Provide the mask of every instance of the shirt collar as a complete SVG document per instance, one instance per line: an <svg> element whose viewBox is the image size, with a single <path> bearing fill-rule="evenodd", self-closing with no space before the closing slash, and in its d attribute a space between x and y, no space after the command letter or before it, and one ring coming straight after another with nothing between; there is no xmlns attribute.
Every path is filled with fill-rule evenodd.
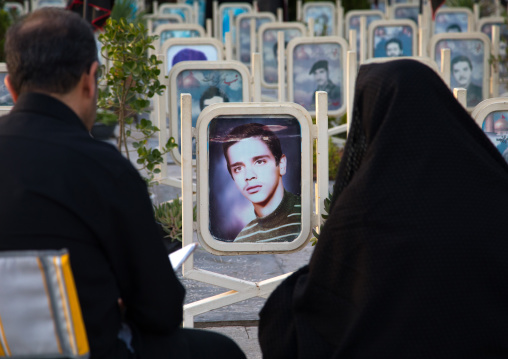
<svg viewBox="0 0 508 359"><path fill-rule="evenodd" d="M19 96L18 100L12 110L11 113L20 112L30 112L54 118L58 120L74 126L78 126L87 132L89 132L81 120L72 109L59 100L51 96L41 93L31 92L33 93L26 93Z"/></svg>

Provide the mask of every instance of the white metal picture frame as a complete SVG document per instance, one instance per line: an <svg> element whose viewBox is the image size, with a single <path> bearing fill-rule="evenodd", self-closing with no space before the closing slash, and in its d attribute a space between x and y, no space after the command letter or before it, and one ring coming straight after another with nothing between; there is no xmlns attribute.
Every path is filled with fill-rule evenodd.
<svg viewBox="0 0 508 359"><path fill-rule="evenodd" d="M218 104L208 107L201 113L196 126L198 155L197 160L197 176L198 180L197 195L197 203L199 203L198 216L198 238L202 246L212 253L222 255L226 255L268 252L290 252L298 250L307 244L311 237L312 219L311 213L312 203L311 193L312 175L312 138L311 134L312 120L307 111L298 105L290 103L267 104L263 103L237 104ZM235 118L243 116L254 119L261 117L275 119L279 116L287 116L299 121L301 141L299 148L301 157L300 181L301 185L301 222L300 233L297 238L289 242L249 243L224 242L214 238L210 232L209 207L209 196L210 188L208 151L209 147L209 123L218 117L222 121L227 121L231 117Z"/></svg>
<svg viewBox="0 0 508 359"><path fill-rule="evenodd" d="M320 1L318 2L308 2L304 4L302 9L304 22L307 23L309 18L314 18L314 36L335 36L337 29L336 13L337 13L335 4L331 2Z"/></svg>
<svg viewBox="0 0 508 359"><path fill-rule="evenodd" d="M284 32L285 36L285 42L289 43L294 38L306 36L307 28L302 23L296 22L287 22L283 23L279 22L271 23L264 24L259 28L258 37L259 52L261 52L261 66L263 74L261 83L263 87L274 89L278 88L278 61L276 53L274 49L275 44L278 44L277 39L277 33L280 31ZM274 32L271 37L271 41L266 41L265 37L268 36L267 32ZM267 74L267 70L271 71L273 76L268 76ZM268 81L266 80L270 77L272 80Z"/></svg>
<svg viewBox="0 0 508 359"><path fill-rule="evenodd" d="M471 115L478 125L504 158L507 163L508 161L508 98L491 98L482 102L475 107Z"/></svg>
<svg viewBox="0 0 508 359"><path fill-rule="evenodd" d="M177 38L169 39L165 41L162 47L161 52L164 58L164 68L167 76L169 74L170 66L170 61L174 58L169 54L171 48L178 47L184 47L192 49L199 47L212 47L216 49L217 54L217 58L207 58L202 60L207 61L222 61L224 58L224 48L221 42L214 38L199 37L197 38ZM172 63L170 67L174 66ZM193 61L189 59L188 61Z"/></svg>
<svg viewBox="0 0 508 359"><path fill-rule="evenodd" d="M359 37L359 18L366 17L367 21L367 28L371 22L377 20L385 20L385 15L383 11L377 10L353 10L348 12L347 13L345 18L346 34L348 34L350 30L354 28L357 32ZM352 18L358 18L358 28L355 24L352 28L351 24Z"/></svg>
<svg viewBox="0 0 508 359"><path fill-rule="evenodd" d="M6 64L4 63L0 63L0 116L7 114L10 112L14 104L4 82L5 77L8 73ZM3 103L12 103L12 105L6 105Z"/></svg>
<svg viewBox="0 0 508 359"><path fill-rule="evenodd" d="M180 15L172 14L165 14L161 15L157 14L158 15L150 15L146 16L147 22L147 28L150 35L152 35L160 33L160 27L168 25L176 25L183 24L183 20Z"/></svg>
<svg viewBox="0 0 508 359"><path fill-rule="evenodd" d="M441 49L450 48L451 52L450 79L450 85L452 89L464 87L460 82L469 80L466 90L468 90L468 110L470 111L481 101L489 97L490 69L489 59L491 54L491 50L490 41L486 35L478 32L470 33L447 33L435 35L430 39L430 57L439 64L441 56ZM462 77L458 70L456 77L454 74L454 63L460 56L469 58L459 62L468 62L470 75L468 79L465 78L467 74ZM476 98L481 96L481 99L472 99L473 94ZM476 70L479 61L480 69ZM480 91L477 86L481 86ZM467 41L471 42L468 45ZM456 79L457 75L460 78Z"/></svg>
<svg viewBox="0 0 508 359"><path fill-rule="evenodd" d="M302 105L312 115L316 115L315 100L315 85L310 92L306 90L309 81L304 82L303 77L310 77L313 68L322 61L326 61L327 77L334 85L339 87L340 91L340 107L334 106L332 94L328 92L328 114L331 116L340 116L344 114L346 110L346 93L347 53L349 45L343 38L336 36L331 36L327 37L306 37L293 39L288 43L287 52L288 101ZM298 57L297 50L301 51L314 49L312 56L306 51L305 55L309 57L304 61L311 66L303 71L295 67L295 56ZM305 87L297 89L304 92L300 94L295 90L301 84ZM324 51L318 51L319 47ZM330 45L327 50L326 45ZM335 53L335 51L340 51L340 53Z"/></svg>
<svg viewBox="0 0 508 359"><path fill-rule="evenodd" d="M257 33L261 25L265 23L271 23L276 22L275 15L269 12L254 12L250 13L244 13L237 16L235 20L236 22L236 59L249 67L251 63L252 52L257 52L259 46ZM255 44L251 44L251 18L255 21L256 26L254 40ZM247 51L247 46L241 46L245 44L245 39L247 39L248 45L248 54Z"/></svg>
<svg viewBox="0 0 508 359"><path fill-rule="evenodd" d="M390 18L396 20L405 19L409 19L417 24L418 22L419 8L419 4L409 3L402 3L393 5L392 4Z"/></svg>
<svg viewBox="0 0 508 359"><path fill-rule="evenodd" d="M218 33L217 35L219 40L223 42L225 41L225 32L226 28L223 24L227 21L228 25L227 29L231 32L233 43L236 41L235 36L235 29L229 29L230 25L234 27L236 17L243 13L249 13L253 12L252 5L248 3L234 2L230 3L220 3L218 10L218 19L214 19L214 21L218 21L217 27ZM229 11L233 11L233 20L229 19Z"/></svg>
<svg viewBox="0 0 508 359"><path fill-rule="evenodd" d="M388 55L394 55L395 57L406 56L416 56L417 50L417 40L418 34L416 25L412 20L406 19L402 19L398 20L378 20L374 21L369 25L368 32L368 57L391 57ZM380 51L377 51L378 47L382 47L381 52L388 46L390 46L391 40L399 49L400 54L385 53L385 56L377 56ZM379 32L382 28L387 36L378 36L377 32ZM388 34L389 30L394 30L392 35ZM377 37L381 38L379 42L376 44ZM407 50L408 45L410 45L411 49Z"/></svg>
<svg viewBox="0 0 508 359"><path fill-rule="evenodd" d="M474 22L474 14L469 8L459 7L450 7L448 8L441 8L436 12L434 21L432 21L432 34L450 33L474 31L475 27ZM455 22L449 23L450 19Z"/></svg>
<svg viewBox="0 0 508 359"><path fill-rule="evenodd" d="M179 15L184 23L194 23L193 18L193 8L189 5L183 3L177 4L170 4L166 3L159 6L158 10L158 14L161 15L170 14L174 14ZM181 13L182 15L178 14Z"/></svg>
<svg viewBox="0 0 508 359"><path fill-rule="evenodd" d="M200 25L196 24L166 24L158 26L156 30L152 35L158 35L159 39L154 42L157 54L161 52L161 48L167 40L180 39L205 38L205 30Z"/></svg>
<svg viewBox="0 0 508 359"><path fill-rule="evenodd" d="M180 144L181 114L179 113L180 105L180 92L189 88L184 86L178 86L178 80L180 75L188 74L195 76L204 72L217 73L219 77L221 72L236 72L239 77L230 80L241 87L235 91L241 95L241 102L251 102L251 90L250 86L251 80L250 72L246 66L236 61L184 61L173 66L168 76L168 81L167 102L169 105L169 134L175 138L177 144ZM198 116L201 111L200 104L201 99L196 96L193 99L194 108L192 113L193 123L197 120ZM196 86L190 85L191 89L198 90L200 95L203 96L204 88L214 87L217 84L212 84L204 86L195 81ZM180 164L181 158L179 148L174 148L171 154L176 163ZM165 123L160 123L161 132L166 133L162 128L166 128ZM225 85L230 86L229 81L223 78ZM161 143L165 143L168 138L160 138ZM164 120L166 116L158 116ZM185 85L185 79L181 82ZM231 104L235 102L227 102Z"/></svg>

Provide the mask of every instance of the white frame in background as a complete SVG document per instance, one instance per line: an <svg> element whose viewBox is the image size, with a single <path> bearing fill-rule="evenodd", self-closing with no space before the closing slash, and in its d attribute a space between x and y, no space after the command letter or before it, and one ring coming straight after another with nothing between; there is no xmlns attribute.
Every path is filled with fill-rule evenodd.
<svg viewBox="0 0 508 359"><path fill-rule="evenodd" d="M159 25L156 29L152 34L160 37L154 43L155 53L161 53L161 49L160 38L164 31L197 31L200 35L200 37L194 37L172 38L165 40L183 39L187 40L188 39L205 38L205 30L200 25L196 24L187 24L182 23L178 24L169 24ZM164 46L164 43L161 44Z"/></svg>
<svg viewBox="0 0 508 359"><path fill-rule="evenodd" d="M476 24L476 30L477 32L481 32L483 33L481 29L485 25L490 23L492 26L500 24L505 24L505 20L503 17L497 16L491 16L493 17L488 17L480 18L478 22Z"/></svg>
<svg viewBox="0 0 508 359"><path fill-rule="evenodd" d="M474 16L473 12L468 8L462 7L452 7L448 8L440 8L435 14L435 18L442 14L457 13L455 14L463 13L467 14L468 18L468 23L467 32L474 32L475 29ZM432 20L431 36L436 35L440 35L435 33L436 28L435 23L435 19L433 22Z"/></svg>
<svg viewBox="0 0 508 359"><path fill-rule="evenodd" d="M196 147L199 155L196 160L198 185L197 187L198 219L197 233L200 244L209 252L219 255L253 254L266 252L275 253L291 252L299 250L307 244L312 235L312 218L311 214L312 198L312 144L314 139L311 134L312 124L312 119L307 111L302 107L293 103L279 103L275 104L267 103L225 103L208 106L201 112L196 125ZM217 117L226 116L235 116L240 117L247 115L251 117L261 116L286 115L294 117L300 123L301 137L301 230L300 235L294 240L290 242L270 243L245 243L225 242L214 239L209 230L209 189L208 126L210 122Z"/></svg>
<svg viewBox="0 0 508 359"><path fill-rule="evenodd" d="M6 115L7 114L12 110L13 106L0 106L0 116ZM0 62L0 73L8 73L7 67L5 63Z"/></svg>
<svg viewBox="0 0 508 359"><path fill-rule="evenodd" d="M16 2L5 2L4 9L16 8L19 13L19 15L23 15L27 12L25 12L25 8L20 4Z"/></svg>
<svg viewBox="0 0 508 359"><path fill-rule="evenodd" d="M262 72L262 76L261 81L263 87L271 89L277 89L279 81L275 83L270 84L266 82L264 77L264 73L263 38L264 32L268 30L274 30L277 32L287 30L291 30L296 29L301 31L302 37L306 37L307 31L307 27L301 23L297 22L277 22L273 23L267 23L260 26L258 33L258 45L261 53L260 60ZM286 57L287 59L287 47L285 50Z"/></svg>
<svg viewBox="0 0 508 359"><path fill-rule="evenodd" d="M216 36L219 41L223 42L223 9L228 7L237 8L242 8L247 10L246 13L252 13L253 9L252 5L248 3L237 2L233 2L229 3L221 3L218 8L218 21L217 28L218 32ZM234 17L232 22L230 18L230 22L234 27L236 23ZM233 40L233 33L230 28L230 32ZM242 14L236 15L238 16ZM213 20L216 21L216 19Z"/></svg>
<svg viewBox="0 0 508 359"><path fill-rule="evenodd" d="M165 75L169 74L166 70L168 66L168 62L167 53L170 47L175 46L212 46L216 48L218 57L217 61L221 61L224 60L224 47L222 43L215 38L203 37L197 37L195 38L174 38L166 40L163 45L160 53L164 58L164 67Z"/></svg>
<svg viewBox="0 0 508 359"><path fill-rule="evenodd" d="M155 15L150 15L146 16L147 22L147 28L150 35L153 35L157 33L160 27L168 25L184 25L183 20L180 15L172 14L157 15L159 14ZM161 20L164 19L176 20L176 23L166 23L159 25L157 25L154 29L153 21L156 20Z"/></svg>
<svg viewBox="0 0 508 359"><path fill-rule="evenodd" d="M321 37L309 37L295 38L288 43L286 51L287 65L287 94L289 102L294 102L293 67L293 53L296 47L300 45L315 44L337 44L342 47L342 57L341 59L343 76L342 77L341 91L342 103L340 108L332 111L330 110L327 111L329 116L342 116L346 111L347 104L346 97L347 88L346 84L347 70L347 53L350 47L344 38L337 36L326 36ZM316 111L311 111L307 110L312 116L316 116Z"/></svg>
<svg viewBox="0 0 508 359"><path fill-rule="evenodd" d="M319 7L328 8L328 14L332 21L332 29L331 34L323 36L333 36L337 34L337 12L336 8L335 3L331 2L321 1L315 2L307 2L303 5L302 12L302 19L305 24L307 24L306 12L310 8L315 7ZM320 38L321 35L313 35ZM315 30L312 29L313 34ZM315 21L314 24L315 26Z"/></svg>
<svg viewBox="0 0 508 359"><path fill-rule="evenodd" d="M408 19L400 19L396 20L376 20L371 23L368 28L368 49L367 58L374 58L374 33L377 27L398 27L409 26L412 30L413 34L412 39L412 55L407 57L416 56L418 51L417 42L418 34L418 30L416 24L412 20Z"/></svg>
<svg viewBox="0 0 508 359"><path fill-rule="evenodd" d="M349 24L351 17L356 16L364 16L366 17L374 15L378 15L382 16L380 20L386 20L386 16L384 12L379 10L352 10L347 12L345 19L345 27L346 31L345 36L347 37L349 36L350 26ZM360 36L360 31L358 31L358 35L356 36ZM368 28L369 24L367 24Z"/></svg>
<svg viewBox="0 0 508 359"><path fill-rule="evenodd" d="M235 43L236 45L236 59L249 67L251 63L252 53L249 57L249 62L247 63L241 61L240 42L240 38L238 29L240 28L240 23L244 18L253 19L257 22L257 19L269 18L271 23L276 22L276 16L270 12L254 12L252 13L245 13L238 15L235 19L235 28L237 29L236 34L237 34ZM258 37L255 35L254 40L256 43L254 47L255 48L255 52L259 52L259 48ZM259 29L256 25L256 33ZM251 43L251 50L253 47Z"/></svg>
<svg viewBox="0 0 508 359"><path fill-rule="evenodd" d="M248 68L243 64L237 61L184 61L174 65L168 76L167 96L169 108L169 136L174 136L176 144L179 144L179 131L178 124L182 117L178 115L178 101L179 101L177 85L177 78L180 73L184 71L192 71L197 70L201 71L216 70L233 70L238 72L242 78L242 95L243 101L239 104L244 104L251 101L251 77ZM171 155L176 163L179 165L181 164L181 155L177 146L171 151ZM162 129L166 129L165 118L167 117L159 115L162 123L159 123L161 133L167 133ZM166 143L169 138L160 138L160 143ZM234 104L233 101L227 104ZM166 108L161 106L160 108Z"/></svg>
<svg viewBox="0 0 508 359"><path fill-rule="evenodd" d="M482 96L483 100L488 98L490 94L490 66L489 59L491 55L491 43L489 39L485 34L478 32L470 32L466 33L448 33L438 34L431 37L429 45L430 47L430 58L435 62L436 54L436 46L440 41L447 40L457 41L458 40L481 40L484 44L483 69ZM450 78L448 83L451 84L451 78L453 75L453 70L450 66ZM475 107L466 107L469 112ZM450 61L453 61L453 55L451 55Z"/></svg>
<svg viewBox="0 0 508 359"><path fill-rule="evenodd" d="M189 5L185 3L165 3L161 5L160 5L158 9L158 15L170 15L173 13L164 13L164 9L175 9L180 10L185 14L185 18L181 20L184 22L182 23L195 23L194 18L194 14L193 8Z"/></svg>
<svg viewBox="0 0 508 359"><path fill-rule="evenodd" d="M416 3L403 3L399 4L395 4L391 6L390 19L391 20L403 20L403 18L395 18L396 10L406 8L412 8L417 7L415 8L419 9L419 5ZM418 17L416 20L418 21Z"/></svg>
<svg viewBox="0 0 508 359"><path fill-rule="evenodd" d="M43 4L41 7L40 3L44 3L45 0L32 0L32 4L31 5L32 11L45 7L52 7L65 8L66 6L66 2L65 0L61 0L59 5L53 4L55 3L49 4Z"/></svg>

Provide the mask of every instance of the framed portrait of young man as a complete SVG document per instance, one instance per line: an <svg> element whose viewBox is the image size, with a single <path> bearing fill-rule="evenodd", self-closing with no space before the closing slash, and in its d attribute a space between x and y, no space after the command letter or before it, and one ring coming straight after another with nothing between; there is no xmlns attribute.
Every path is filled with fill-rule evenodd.
<svg viewBox="0 0 508 359"><path fill-rule="evenodd" d="M345 21L346 27L346 31L345 35L349 38L349 31L355 29L357 37L356 40L357 58L360 59L360 49L361 51L360 42L360 22L362 17L365 17L366 21L366 32L369 26L373 21L380 20L385 20L385 15L383 11L377 10L352 10L347 13Z"/></svg>
<svg viewBox="0 0 508 359"><path fill-rule="evenodd" d="M169 84L167 97L169 106L169 135L175 138L176 143L180 145L181 129L181 109L180 98L182 93L189 93L192 97L192 125L195 126L198 117L202 110L212 104L217 103L250 102L250 74L246 66L236 61L184 61L174 65L169 73L168 80ZM176 163L180 164L180 146L173 150L171 154Z"/></svg>
<svg viewBox="0 0 508 359"><path fill-rule="evenodd" d="M337 27L335 19L336 19L336 8L334 3L330 2L308 2L303 5L303 18L305 23L308 23L310 18L314 19L314 36L332 36L336 35L336 29Z"/></svg>
<svg viewBox="0 0 508 359"><path fill-rule="evenodd" d="M219 104L211 106L202 112L197 122L198 170L197 200L200 204L198 214L198 236L201 243L207 250L217 254L227 254L294 251L306 245L311 236L312 141L310 131L312 120L308 112L300 106L291 103L277 104L257 103L253 104Z"/></svg>
<svg viewBox="0 0 508 359"><path fill-rule="evenodd" d="M14 102L5 84L4 80L8 73L7 68L5 63L0 63L0 116L9 113L13 106L14 106Z"/></svg>
<svg viewBox="0 0 508 359"><path fill-rule="evenodd" d="M484 101L473 110L472 116L475 121L481 128L485 134L501 154L506 162L508 163L508 99L498 98L493 98Z"/></svg>
<svg viewBox="0 0 508 359"><path fill-rule="evenodd" d="M245 13L241 14L236 17L236 27L238 36L236 36L236 59L250 68L252 55L251 38L251 20L254 19L255 23L255 35L253 39L255 43L254 48L258 52L257 33L262 24L268 23L272 23L276 21L275 15L270 12L257 12L255 13Z"/></svg>
<svg viewBox="0 0 508 359"><path fill-rule="evenodd" d="M292 39L305 36L307 29L302 23L296 22L277 22L262 24L258 32L258 41L261 51L261 65L263 73L262 80L262 87L275 89L278 85L278 32L282 31L284 34L285 47Z"/></svg>
<svg viewBox="0 0 508 359"><path fill-rule="evenodd" d="M434 35L430 41L431 56L439 65L441 61L441 49L450 49L451 54L450 73L451 71L450 82L451 88L465 88L467 91L467 108L470 110L483 100L489 97L490 67L489 60L491 52L489 38L484 34L476 32L472 33L449 33Z"/></svg>
<svg viewBox="0 0 508 359"><path fill-rule="evenodd" d="M499 48L499 55L501 58L505 58L507 54L508 34L508 25L503 21L505 21L503 17L489 17L480 19L477 24L477 30L485 34L492 42L492 30L493 26L498 26L500 31ZM506 66L502 63L498 63L499 75L498 79L499 85L499 96L508 96L508 70Z"/></svg>
<svg viewBox="0 0 508 359"><path fill-rule="evenodd" d="M471 25L474 20L474 16L472 12L469 8L463 8L452 7L448 8L442 8L437 11L435 17L435 21L432 22L433 26L433 34L450 33L462 33L470 31L474 31L474 27L469 30L469 22Z"/></svg>
<svg viewBox="0 0 508 359"><path fill-rule="evenodd" d="M400 20L378 20L374 21L369 25L368 32L369 43L368 48L368 57L407 57L416 55L417 41L417 28L413 21L406 19Z"/></svg>
<svg viewBox="0 0 508 359"><path fill-rule="evenodd" d="M164 56L164 66L167 76L173 66L182 61L219 61L223 60L223 46L221 42L214 38L204 37L200 37L196 38L178 38L168 39L164 44L161 52Z"/></svg>
<svg viewBox="0 0 508 359"><path fill-rule="evenodd" d="M175 14L181 17L184 23L193 23L192 19L193 9L191 6L183 3L175 4L166 4L159 5L158 13L162 15L163 14Z"/></svg>
<svg viewBox="0 0 508 359"><path fill-rule="evenodd" d="M312 115L316 114L315 95L316 91L325 91L328 95L328 115L333 116L339 116L345 113L346 109L345 83L346 75L346 56L349 44L341 37L333 36L328 37L311 37L297 38L290 41L287 48L288 92L288 101L297 103L305 108Z"/></svg>
<svg viewBox="0 0 508 359"><path fill-rule="evenodd" d="M417 25L418 24L419 6L418 4L403 3L399 3L392 6L391 11L392 11L391 18L397 20L404 19L408 19L412 21Z"/></svg>
<svg viewBox="0 0 508 359"><path fill-rule="evenodd" d="M231 32L232 40L234 44L236 40L236 32L234 28L235 24L236 17L244 13L252 13L252 5L248 3L244 3L238 2L239 3L230 2L220 4L218 9L219 15L219 20L214 19L214 21L218 21L218 33L222 42L225 42L225 35L227 32ZM232 14L233 18L231 22L230 20L230 14ZM233 28L234 29L230 29L230 22Z"/></svg>

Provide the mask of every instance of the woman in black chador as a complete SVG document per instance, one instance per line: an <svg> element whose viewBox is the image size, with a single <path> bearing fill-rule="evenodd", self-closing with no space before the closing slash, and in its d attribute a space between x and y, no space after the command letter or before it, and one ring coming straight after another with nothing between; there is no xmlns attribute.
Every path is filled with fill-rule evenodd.
<svg viewBox="0 0 508 359"><path fill-rule="evenodd" d="M330 213L309 264L292 275L275 290L260 313L259 340L265 358L442 358L451 359L508 357L508 166L500 154L453 96L437 74L424 65L412 60L398 60L386 63L362 66L357 79L352 126L337 177Z"/></svg>

